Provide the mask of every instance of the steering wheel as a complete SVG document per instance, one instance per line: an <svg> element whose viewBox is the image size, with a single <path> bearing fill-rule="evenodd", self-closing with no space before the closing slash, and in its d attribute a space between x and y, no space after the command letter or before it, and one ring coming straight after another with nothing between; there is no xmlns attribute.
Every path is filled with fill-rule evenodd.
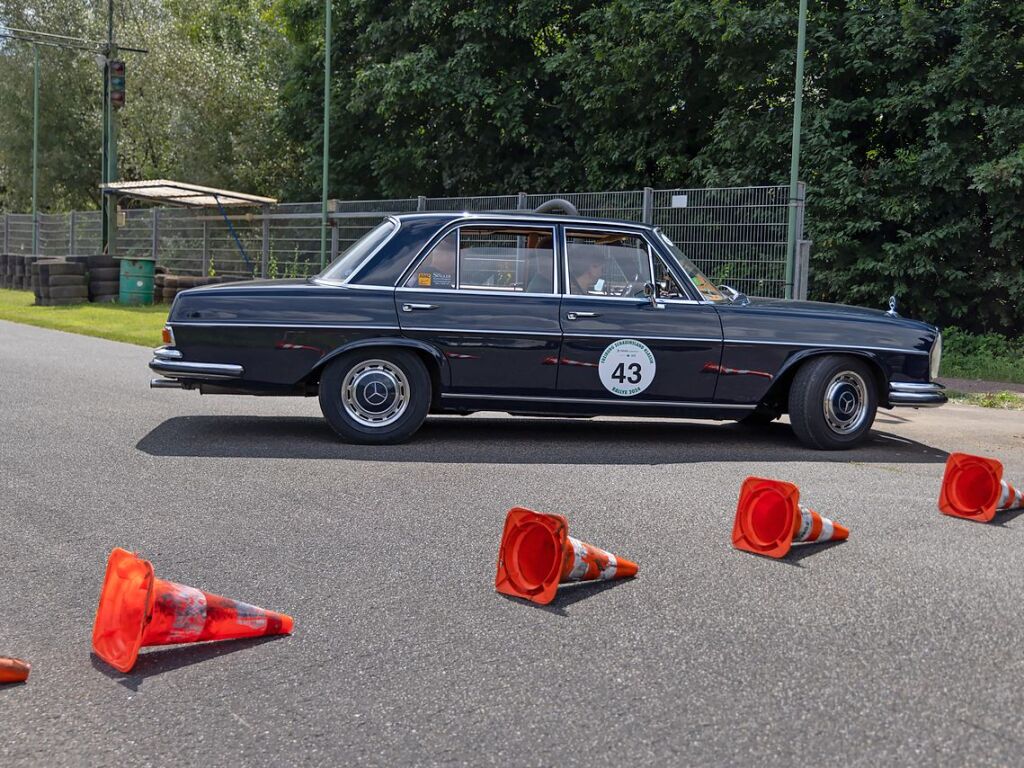
<svg viewBox="0 0 1024 768"><path fill-rule="evenodd" d="M643 283L641 283L637 277L627 283L622 290L620 297L636 298L637 291L639 290L642 296Z"/></svg>

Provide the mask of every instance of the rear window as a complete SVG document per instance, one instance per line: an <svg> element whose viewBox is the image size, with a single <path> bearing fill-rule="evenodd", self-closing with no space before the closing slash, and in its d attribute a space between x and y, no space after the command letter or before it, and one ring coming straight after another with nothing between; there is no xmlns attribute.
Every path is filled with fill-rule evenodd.
<svg viewBox="0 0 1024 768"><path fill-rule="evenodd" d="M397 226L393 221L388 220L376 227L354 243L336 259L319 275L317 279L336 281L344 281L354 273L368 256L388 238L396 230Z"/></svg>

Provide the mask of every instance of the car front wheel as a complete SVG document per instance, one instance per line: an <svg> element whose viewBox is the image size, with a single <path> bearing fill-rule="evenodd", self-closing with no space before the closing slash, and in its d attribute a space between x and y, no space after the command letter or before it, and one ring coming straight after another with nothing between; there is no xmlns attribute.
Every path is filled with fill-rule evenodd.
<svg viewBox="0 0 1024 768"><path fill-rule="evenodd" d="M426 417L431 400L431 380L423 362L415 354L401 350L360 350L342 356L328 365L321 377L319 388L319 400L324 417L337 434L348 442L367 444L390 444L403 442L418 430Z"/></svg>
<svg viewBox="0 0 1024 768"><path fill-rule="evenodd" d="M854 447L866 438L874 421L878 402L877 389L874 376L867 363L852 357L826 356L807 361L797 372L789 392L789 415L793 430L802 443L810 447L823 450L840 450Z"/></svg>

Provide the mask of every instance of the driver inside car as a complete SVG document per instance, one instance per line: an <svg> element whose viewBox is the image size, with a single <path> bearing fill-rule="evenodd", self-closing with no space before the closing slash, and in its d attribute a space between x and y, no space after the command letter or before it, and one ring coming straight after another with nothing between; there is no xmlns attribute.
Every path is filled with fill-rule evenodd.
<svg viewBox="0 0 1024 768"><path fill-rule="evenodd" d="M604 269L604 256L597 252L592 251L573 254L570 260L570 293L576 295L606 295L604 288L604 281L602 277Z"/></svg>

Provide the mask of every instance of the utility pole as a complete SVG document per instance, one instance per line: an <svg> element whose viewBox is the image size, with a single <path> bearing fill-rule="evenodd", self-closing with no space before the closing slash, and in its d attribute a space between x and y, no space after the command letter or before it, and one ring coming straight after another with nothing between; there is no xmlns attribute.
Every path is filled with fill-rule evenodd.
<svg viewBox="0 0 1024 768"><path fill-rule="evenodd" d="M107 0L107 35L104 68L104 149L105 171L103 175L104 183L117 182L118 174L116 111L111 103L110 92L111 61L117 57L117 49L114 39L114 0ZM109 255L114 255L116 246L117 210L116 197L103 193L103 200L105 235L103 244L105 252Z"/></svg>
<svg viewBox="0 0 1024 768"><path fill-rule="evenodd" d="M33 84L33 133L32 156L32 220L33 224L32 245L32 254L39 254L38 245L39 224L38 219L38 153L39 129L40 63L38 45L33 44L34 63Z"/></svg>
<svg viewBox="0 0 1024 768"><path fill-rule="evenodd" d="M794 278L797 243L797 220L798 186L803 80L806 28L807 0L800 0L799 11L797 49L794 96L794 107L789 194L787 254L785 268L785 298L792 299L794 291Z"/></svg>
<svg viewBox="0 0 1024 768"><path fill-rule="evenodd" d="M329 171L330 135L330 103L331 81L331 44L332 32L331 9L332 0L325 0L324 77L324 94L322 175L322 210L321 233L321 270L326 267L328 216Z"/></svg>

